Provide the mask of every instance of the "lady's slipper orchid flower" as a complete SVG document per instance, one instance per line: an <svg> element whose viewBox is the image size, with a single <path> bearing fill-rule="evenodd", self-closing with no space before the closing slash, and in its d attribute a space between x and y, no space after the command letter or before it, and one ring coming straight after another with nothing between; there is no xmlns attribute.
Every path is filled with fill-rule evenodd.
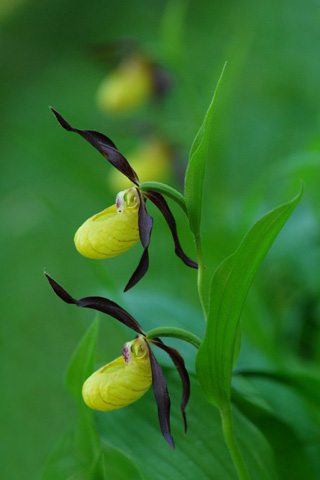
<svg viewBox="0 0 320 480"><path fill-rule="evenodd" d="M93 46L93 52L96 60L113 66L112 70L105 76L98 88L96 96L96 102L99 109L103 112L109 114L125 114L130 113L152 99L159 99L168 91L172 84L172 80L167 70L153 61L148 54L141 49L134 39L127 38L119 38L111 42Z"/></svg>
<svg viewBox="0 0 320 480"><path fill-rule="evenodd" d="M125 344L123 348L123 354L115 360L104 366L95 372L85 381L82 391L83 398L86 404L92 409L102 411L110 411L121 408L130 404L142 397L148 390L152 383L152 375L148 347L146 341L143 336L139 336L138 338Z"/></svg>
<svg viewBox="0 0 320 480"><path fill-rule="evenodd" d="M93 216L86 221L77 231L74 239L75 245L80 254L88 258L99 259L111 258L125 252L135 245L139 240L138 215L140 200L137 189L134 187L117 194L116 204Z"/></svg>
<svg viewBox="0 0 320 480"><path fill-rule="evenodd" d="M123 60L115 70L107 75L100 85L97 92L97 105L104 113L118 113L129 112L133 110L150 98L154 89L154 85L153 70L151 64L141 55L131 55Z"/></svg>
<svg viewBox="0 0 320 480"><path fill-rule="evenodd" d="M149 259L148 250L153 223L153 218L148 214L145 203L145 197L155 204L163 215L170 229L174 242L176 255L181 258L186 265L192 268L198 268L198 264L187 256L184 252L179 241L177 231L175 220L164 197L158 192L149 189L142 192L139 188L139 180L138 176L126 159L118 150L114 143L107 137L99 132L88 130L80 130L73 127L55 110L51 109L61 126L68 131L78 133L103 155L110 163L130 180L135 186L135 192L139 197L138 220L138 225L139 237L144 250L138 266L124 289L126 291L133 287L147 272L149 264ZM100 230L98 220L111 213L116 213L113 206L110 211L106 210L88 220L83 226L86 237L90 239L91 235L98 241L99 247L98 252L108 252L104 257L94 257L97 258L107 258L112 250L114 246L111 241L111 246L106 245L110 238L102 227ZM122 239L118 236L118 241L126 241L125 235ZM129 248L136 243L131 240ZM101 231L97 240L97 231ZM85 246L84 250L88 253L89 250ZM79 237L81 245L81 238L80 231ZM111 217L107 217L110 221L111 226ZM91 234L91 228L93 228L93 234ZM102 247L104 241L106 246Z"/></svg>
<svg viewBox="0 0 320 480"><path fill-rule="evenodd" d="M174 449L174 443L170 429L170 401L165 376L151 349L150 342L168 353L177 369L182 382L183 390L181 405L181 410L184 422L184 430L187 431L187 424L185 410L190 394L190 380L182 357L177 350L164 344L158 337L148 341L145 333L137 321L125 310L116 303L103 297L87 297L76 300L54 280L46 273L48 280L55 293L66 303L96 310L110 315L139 334L138 339L126 343L123 349L123 356L103 367L89 377L83 385L83 399L89 407L98 410L108 411L126 406L140 398L148 389L152 381L153 389L158 409L159 424L163 435L169 445Z"/></svg>

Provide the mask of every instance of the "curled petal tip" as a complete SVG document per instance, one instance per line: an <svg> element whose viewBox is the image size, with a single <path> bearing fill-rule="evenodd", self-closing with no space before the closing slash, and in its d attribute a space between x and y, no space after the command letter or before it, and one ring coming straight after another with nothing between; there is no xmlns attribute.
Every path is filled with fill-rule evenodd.
<svg viewBox="0 0 320 480"><path fill-rule="evenodd" d="M106 314L116 319L137 333L146 336L142 328L136 320L125 310L116 303L104 297L85 297L78 300L74 298L60 285L47 274L45 274L52 288L56 294L58 296L65 302L69 304L73 304L79 307L92 309Z"/></svg>
<svg viewBox="0 0 320 480"><path fill-rule="evenodd" d="M88 142L110 163L136 185L139 183L139 178L124 156L120 153L116 146L110 138L103 134L93 130L83 130L72 127L55 109L51 107L51 110L62 127L67 130L78 134Z"/></svg>
<svg viewBox="0 0 320 480"><path fill-rule="evenodd" d="M58 296L65 302L69 304L76 304L76 300L72 297L69 294L66 290L53 279L50 275L45 272L44 274L49 282L50 285L56 294Z"/></svg>

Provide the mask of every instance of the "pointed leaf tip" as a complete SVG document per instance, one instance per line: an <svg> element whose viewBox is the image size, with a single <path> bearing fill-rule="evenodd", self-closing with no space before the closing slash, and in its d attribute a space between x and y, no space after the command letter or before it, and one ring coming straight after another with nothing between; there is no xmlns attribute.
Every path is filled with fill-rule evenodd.
<svg viewBox="0 0 320 480"><path fill-rule="evenodd" d="M304 190L301 188L297 196L290 201L268 212L254 224L242 241L237 250L220 264L213 276L210 289L210 310L204 339L199 349L196 359L196 370L199 381L208 399L218 407L223 408L230 400L232 371L238 350L241 313L251 284L257 271L279 233L297 205Z"/></svg>
<svg viewBox="0 0 320 480"><path fill-rule="evenodd" d="M208 148L214 111L218 92L222 79L226 65L226 62L224 65L210 104L206 113L203 121L196 135L191 148L188 165L185 176L185 198L189 220L190 227L195 236L199 235L201 223L204 181L207 158Z"/></svg>

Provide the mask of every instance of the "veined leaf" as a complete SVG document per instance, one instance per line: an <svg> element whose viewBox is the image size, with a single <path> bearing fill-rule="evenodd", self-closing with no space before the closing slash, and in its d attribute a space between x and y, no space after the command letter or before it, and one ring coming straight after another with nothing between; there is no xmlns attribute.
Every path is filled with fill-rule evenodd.
<svg viewBox="0 0 320 480"><path fill-rule="evenodd" d="M61 438L51 453L44 466L41 476L41 480L55 480L58 478L63 478L67 479L81 472L76 458L74 454L74 432L68 432Z"/></svg>
<svg viewBox="0 0 320 480"><path fill-rule="evenodd" d="M55 480L59 479L74 480L125 480L129 478L131 480L142 480L143 478L137 467L130 458L119 449L115 448L111 445L103 444L101 452L96 460L90 465L85 464L79 456L75 449L74 432L67 432L61 439L52 452L45 465L41 476L41 480Z"/></svg>
<svg viewBox="0 0 320 480"><path fill-rule="evenodd" d="M100 440L93 421L93 413L84 403L82 396L82 386L84 382L94 369L95 350L99 323L98 317L87 330L77 347L73 355L66 374L66 382L68 387L78 404L78 414L77 427L73 439L73 451L69 453L74 457L75 465L78 469L90 472L98 460L101 450Z"/></svg>
<svg viewBox="0 0 320 480"><path fill-rule="evenodd" d="M317 409L320 403L320 376L318 372L312 372L311 369L304 371L301 367L299 371L288 371L284 370L276 371L257 370L253 368L249 370L242 370L237 373L247 378L258 378L287 385L295 390L304 397L305 397L310 405Z"/></svg>
<svg viewBox="0 0 320 480"><path fill-rule="evenodd" d="M244 238L237 251L220 265L213 276L210 293L210 304L207 327L204 339L196 358L196 369L199 380L208 399L218 407L223 408L230 400L230 393L232 369L234 362L234 354L239 323L241 312L251 283L258 268L262 262L273 242L301 198L303 188L293 200L269 212L256 223Z"/></svg>
<svg viewBox="0 0 320 480"><path fill-rule="evenodd" d="M40 480L66 479L71 480L105 480L109 478L120 480L126 478L141 480L142 476L133 462L121 450L106 444L102 445L94 423L93 411L86 406L82 399L81 392L83 382L92 372L94 365L94 355L99 323L98 318L89 328L81 340L74 353L67 372L67 385L72 395L79 401L78 408L77 428L73 431L66 433L58 443L45 464Z"/></svg>
<svg viewBox="0 0 320 480"><path fill-rule="evenodd" d="M203 192L203 186L209 139L212 121L217 94L219 89L226 64L225 63L211 102L205 116L202 124L196 136L192 145L189 157L189 161L185 177L185 198L191 230L195 236L198 236L200 232L202 206Z"/></svg>
<svg viewBox="0 0 320 480"><path fill-rule="evenodd" d="M207 401L195 376L190 375L191 387L191 395L187 410L189 423L187 436L184 434L179 403L181 396L181 388L176 378L176 372L170 368L165 371L170 395L172 402L171 425L175 440L176 450L171 450L163 440L158 424L156 405L151 391L138 401L125 408L106 413L96 412L97 427L103 440L122 450L137 466L145 480L180 480L238 480L238 475L231 461L230 455L223 439L220 416L218 410ZM251 478L262 480L278 480L274 465L273 454L269 444L261 433L238 409L234 407L233 411L234 423L234 431Z"/></svg>
<svg viewBox="0 0 320 480"><path fill-rule="evenodd" d="M94 366L95 347L99 324L98 317L92 324L83 337L76 349L69 364L66 375L66 383L70 392L77 401L82 400L82 385L89 375L93 372Z"/></svg>
<svg viewBox="0 0 320 480"><path fill-rule="evenodd" d="M280 479L290 478L290 480L316 480L311 459L308 453L309 441L304 438L306 427L303 428L299 425L301 431L297 431L294 424L290 423L287 419L283 418L283 411L272 408L261 395L258 390L253 387L251 383L243 388L243 378L237 378L237 388L232 387L232 400L246 417L257 426L266 438L273 449L275 462ZM271 380L270 388L273 392L273 385ZM314 439L315 444L318 439Z"/></svg>

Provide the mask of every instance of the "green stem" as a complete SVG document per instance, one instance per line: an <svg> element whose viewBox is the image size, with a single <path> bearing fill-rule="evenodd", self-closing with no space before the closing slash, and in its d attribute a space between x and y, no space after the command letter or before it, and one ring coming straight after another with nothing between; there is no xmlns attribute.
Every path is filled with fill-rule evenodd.
<svg viewBox="0 0 320 480"><path fill-rule="evenodd" d="M160 193L170 198L177 203L188 217L187 209L184 196L179 192L173 188L165 184L159 182L151 181L149 182L144 182L139 185L139 187L142 192L146 190L152 190L156 192Z"/></svg>
<svg viewBox="0 0 320 480"><path fill-rule="evenodd" d="M250 480L242 458L238 445L234 436L233 428L232 423L232 415L230 405L225 408L220 410L221 417L222 421L222 426L225 442L228 448L240 480Z"/></svg>
<svg viewBox="0 0 320 480"><path fill-rule="evenodd" d="M206 295L204 289L204 267L203 252L201 239L200 234L194 236L195 240L197 254L198 266L198 277L197 281L198 287L198 292L201 304L205 319L207 322L208 312L208 303Z"/></svg>
<svg viewBox="0 0 320 480"><path fill-rule="evenodd" d="M179 328L171 327L160 327L149 331L146 335L147 339L150 340L157 337L168 337L177 338L187 342L199 349L202 342L197 336L188 331Z"/></svg>

